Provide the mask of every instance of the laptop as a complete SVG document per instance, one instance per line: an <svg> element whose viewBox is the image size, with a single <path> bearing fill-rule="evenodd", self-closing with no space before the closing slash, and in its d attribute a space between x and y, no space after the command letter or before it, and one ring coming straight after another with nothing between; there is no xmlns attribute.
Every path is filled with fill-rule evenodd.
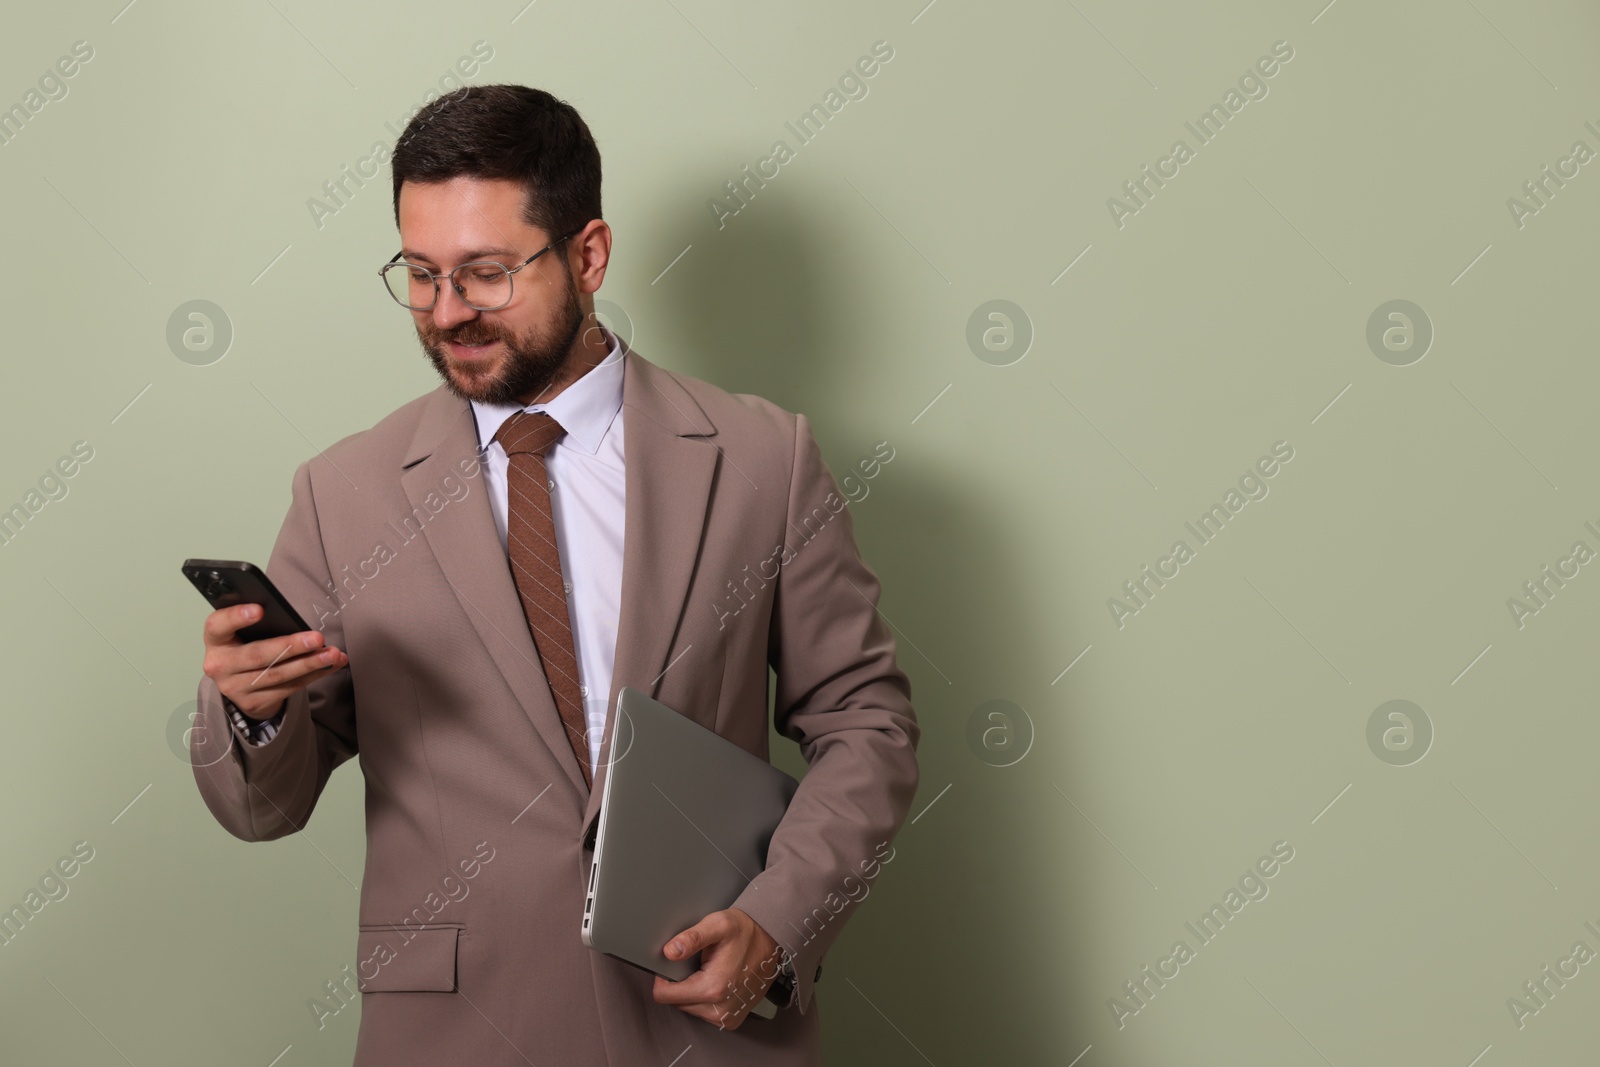
<svg viewBox="0 0 1600 1067"><path fill-rule="evenodd" d="M794 778L732 742L630 686L619 691L611 751L599 812L591 832L593 857L582 926L583 944L673 981L681 981L699 969L699 955L671 961L660 950L672 936L733 903L765 865L768 844L799 784ZM765 999L752 1013L771 1018L774 1007Z"/></svg>

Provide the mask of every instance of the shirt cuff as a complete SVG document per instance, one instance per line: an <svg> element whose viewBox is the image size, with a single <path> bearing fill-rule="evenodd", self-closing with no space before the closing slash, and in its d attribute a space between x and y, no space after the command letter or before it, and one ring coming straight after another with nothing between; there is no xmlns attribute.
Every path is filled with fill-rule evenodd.
<svg viewBox="0 0 1600 1067"><path fill-rule="evenodd" d="M238 730L243 733L248 743L254 747L259 747L271 741L280 728L287 706L287 701L274 716L266 720L258 720L245 715L233 702L224 696L223 703L231 721Z"/></svg>

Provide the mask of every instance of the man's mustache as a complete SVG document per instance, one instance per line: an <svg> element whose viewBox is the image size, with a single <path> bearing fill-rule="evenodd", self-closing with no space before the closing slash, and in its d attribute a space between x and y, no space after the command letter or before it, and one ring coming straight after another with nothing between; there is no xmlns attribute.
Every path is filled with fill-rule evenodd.
<svg viewBox="0 0 1600 1067"><path fill-rule="evenodd" d="M448 342L452 342L465 345L475 345L490 341L502 340L499 332L489 332L466 330L460 330L450 333L435 333L434 342L437 346Z"/></svg>

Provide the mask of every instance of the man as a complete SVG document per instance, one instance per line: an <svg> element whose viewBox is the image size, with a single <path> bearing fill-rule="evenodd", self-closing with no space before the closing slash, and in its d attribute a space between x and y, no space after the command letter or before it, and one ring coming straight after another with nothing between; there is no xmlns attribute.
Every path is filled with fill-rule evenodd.
<svg viewBox="0 0 1600 1067"><path fill-rule="evenodd" d="M364 998L355 1064L668 1064L692 1047L692 1064L817 1064L821 960L861 898L849 889L874 876L916 792L918 726L891 632L875 609L880 586L855 549L851 519L804 416L654 366L592 318L612 242L600 212L600 154L577 111L540 90L501 84L462 89L423 108L404 131L392 159L401 253L383 273L389 295L407 308L443 384L302 464L266 572L315 629L295 636L240 644L235 632L258 616L246 605L210 614L192 758L201 795L221 825L242 840L273 840L303 828L332 770L356 755L366 780L367 864L361 887L356 964ZM629 684L766 759L768 664L776 671L775 726L800 745L809 769L769 847L767 866L733 903L670 939L668 956L700 959L694 975L674 983L585 947L580 938L593 828L609 757L618 689ZM764 994L781 1006L772 1018L746 1017Z"/></svg>

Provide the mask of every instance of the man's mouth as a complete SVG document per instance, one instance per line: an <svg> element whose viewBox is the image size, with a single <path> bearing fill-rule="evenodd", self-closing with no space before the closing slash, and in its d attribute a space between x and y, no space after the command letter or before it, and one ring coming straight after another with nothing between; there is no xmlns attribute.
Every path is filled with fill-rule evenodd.
<svg viewBox="0 0 1600 1067"><path fill-rule="evenodd" d="M447 342L448 349L455 358L463 360L471 360L483 357L497 342L492 340L474 344L464 344L454 341Z"/></svg>

